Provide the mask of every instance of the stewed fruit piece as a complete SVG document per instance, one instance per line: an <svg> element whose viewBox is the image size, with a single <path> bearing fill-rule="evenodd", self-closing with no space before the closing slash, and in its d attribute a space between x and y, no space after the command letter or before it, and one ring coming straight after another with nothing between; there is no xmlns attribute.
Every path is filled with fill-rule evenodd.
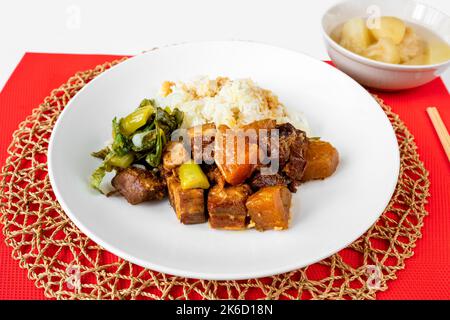
<svg viewBox="0 0 450 320"><path fill-rule="evenodd" d="M249 197L246 203L247 210L252 222L253 222L256 229L261 231L273 229L276 230L280 230L287 229L289 225L290 215L290 208L292 195L288 188L284 186L269 186L261 189Z"/></svg>
<svg viewBox="0 0 450 320"><path fill-rule="evenodd" d="M216 164L228 184L235 185L242 184L246 179L250 177L253 172L256 168L258 159L258 145L238 136L238 134L226 126L221 124L216 132L214 158ZM241 147L239 141L243 143Z"/></svg>
<svg viewBox="0 0 450 320"><path fill-rule="evenodd" d="M320 140L310 139L307 152L306 153L306 166L305 171L302 178L302 181L306 181L320 179L324 179L332 175L335 171L339 162L339 155L337 150L330 143Z"/></svg>
<svg viewBox="0 0 450 320"><path fill-rule="evenodd" d="M406 29L406 25L402 20L395 17L384 16L374 20L376 21L372 24L369 23L369 29L371 33L376 40L385 39L391 39L394 44L399 44L403 39L405 35Z"/></svg>
<svg viewBox="0 0 450 320"><path fill-rule="evenodd" d="M347 49L353 52L360 54L371 44L371 35L365 21L361 18L353 18L348 21L342 26L342 30L341 35L340 44Z"/></svg>
<svg viewBox="0 0 450 320"><path fill-rule="evenodd" d="M389 38L381 38L378 42L368 47L364 52L364 54L367 58L382 62L397 64L401 62L399 47Z"/></svg>

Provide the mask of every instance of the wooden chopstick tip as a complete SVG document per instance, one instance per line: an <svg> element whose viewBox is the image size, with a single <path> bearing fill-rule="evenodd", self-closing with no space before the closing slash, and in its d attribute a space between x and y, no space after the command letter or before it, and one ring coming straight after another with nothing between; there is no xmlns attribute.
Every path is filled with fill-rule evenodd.
<svg viewBox="0 0 450 320"><path fill-rule="evenodd" d="M433 126L437 134L441 144L446 154L449 161L450 163L450 137L446 127L441 118L437 108L435 107L427 107L426 110L429 116Z"/></svg>

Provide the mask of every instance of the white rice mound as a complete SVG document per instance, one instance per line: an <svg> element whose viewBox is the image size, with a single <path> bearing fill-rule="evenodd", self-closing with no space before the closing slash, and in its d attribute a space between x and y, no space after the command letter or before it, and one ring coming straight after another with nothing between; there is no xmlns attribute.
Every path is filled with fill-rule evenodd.
<svg viewBox="0 0 450 320"><path fill-rule="evenodd" d="M177 108L184 112L184 119L182 127L187 128L198 125L213 122L217 125L224 124L232 128L241 126L261 119L274 119L279 123L289 122L297 128L303 130L309 135L310 131L308 123L301 112L290 113L271 91L259 87L250 79L238 79L232 80L222 77L211 79L207 77L201 77L190 82L164 82L160 92L155 99L157 105L164 108L169 107L170 109Z"/></svg>

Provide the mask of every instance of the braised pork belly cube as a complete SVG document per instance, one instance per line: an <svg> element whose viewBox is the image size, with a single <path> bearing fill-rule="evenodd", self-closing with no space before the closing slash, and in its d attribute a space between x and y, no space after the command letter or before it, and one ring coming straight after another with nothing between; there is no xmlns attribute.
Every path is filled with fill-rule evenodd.
<svg viewBox="0 0 450 320"><path fill-rule="evenodd" d="M216 127L214 123L206 123L208 124L199 125L192 127L188 129L188 135L191 141L191 146L192 158L197 162L208 162L212 163L214 160L214 142L216 131Z"/></svg>
<svg viewBox="0 0 450 320"><path fill-rule="evenodd" d="M222 187L226 184L226 182L222 174L216 164L214 163L215 164L207 165L203 165L203 169L208 178L208 179L211 184L212 185L216 185L216 184Z"/></svg>
<svg viewBox="0 0 450 320"><path fill-rule="evenodd" d="M144 169L133 167L129 167L118 172L111 182L114 187L129 203L134 205L143 202L153 200L159 200L164 198L166 194L166 184L163 178L150 171Z"/></svg>
<svg viewBox="0 0 450 320"><path fill-rule="evenodd" d="M324 179L332 175L335 171L338 165L339 161L339 156L338 152L330 143L320 140L310 139L308 149L306 153L306 164L305 171L302 178L302 181L306 181L320 179Z"/></svg>
<svg viewBox="0 0 450 320"><path fill-rule="evenodd" d="M175 211L177 216L181 223L186 224L197 224L206 222L205 206L204 199L204 189L182 189L180 182L177 177L174 175L166 177L166 181L169 193L169 199L171 204Z"/></svg>
<svg viewBox="0 0 450 320"><path fill-rule="evenodd" d="M212 228L234 230L246 229L246 219L247 215L246 202L248 197L251 193L251 189L248 185L244 184L243 185L224 187L217 185L210 189L208 196L208 205L207 203L209 218L209 223Z"/></svg>
<svg viewBox="0 0 450 320"><path fill-rule="evenodd" d="M292 180L293 182L302 180L306 164L306 154L308 146L308 140L306 136L306 133L296 128L289 123L286 123L275 126L279 131L279 161L283 174Z"/></svg>
<svg viewBox="0 0 450 320"><path fill-rule="evenodd" d="M174 141L169 141L164 149L162 160L163 160L163 168L169 171L179 166L190 159L190 156L184 146L183 143Z"/></svg>
<svg viewBox="0 0 450 320"><path fill-rule="evenodd" d="M252 222L257 230L261 231L273 229L276 230L282 230L288 228L290 217L290 208L292 195L288 188L284 186L269 186L261 189L249 197L246 203L247 210Z"/></svg>

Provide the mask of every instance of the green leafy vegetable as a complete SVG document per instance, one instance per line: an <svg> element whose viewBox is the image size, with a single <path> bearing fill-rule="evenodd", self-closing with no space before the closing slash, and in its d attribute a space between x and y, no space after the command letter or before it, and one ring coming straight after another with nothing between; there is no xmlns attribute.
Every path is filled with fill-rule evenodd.
<svg viewBox="0 0 450 320"><path fill-rule="evenodd" d="M100 190L100 185L106 173L106 168L103 164L97 168L92 174L90 180L90 185L95 189L96 189L102 193L103 193L101 189Z"/></svg>
<svg viewBox="0 0 450 320"><path fill-rule="evenodd" d="M125 168L137 163L142 164L144 160L147 165L158 170L161 160L163 150L166 143L170 138L172 132L180 127L183 121L184 114L176 108L172 110L169 108L163 109L159 107L154 108L155 102L150 99L143 99L138 108L127 116L120 119L114 118L112 122L112 130L113 142L111 146L90 154L93 156L102 159L103 163L94 172L91 177L91 186L101 192L100 187L101 182L107 172L111 171L114 168Z"/></svg>
<svg viewBox="0 0 450 320"><path fill-rule="evenodd" d="M109 153L110 152L110 148L108 147L106 147L96 152L93 152L90 154L94 157L104 160Z"/></svg>
<svg viewBox="0 0 450 320"><path fill-rule="evenodd" d="M120 128L120 121L117 120L117 118L114 118L112 123L113 131L113 141L112 148L115 153L119 155L124 155L130 152L130 141L122 132Z"/></svg>
<svg viewBox="0 0 450 320"><path fill-rule="evenodd" d="M172 113L171 113L161 108L157 108L154 122L167 134L170 134L180 126L183 120L183 115L176 107Z"/></svg>
<svg viewBox="0 0 450 320"><path fill-rule="evenodd" d="M132 137L133 144L132 151L139 152L148 151L153 154L158 154L157 149L162 149L166 142L170 137L171 133L175 130L180 127L183 120L183 113L177 109L171 112L158 107L155 112L152 122L147 124L142 130L138 130ZM149 161L152 163L160 163L157 161Z"/></svg>
<svg viewBox="0 0 450 320"><path fill-rule="evenodd" d="M121 156L112 154L108 159L105 159L105 163L111 166L112 167L126 168L130 166L133 163L134 159L134 154L132 153L128 153L128 154Z"/></svg>
<svg viewBox="0 0 450 320"><path fill-rule="evenodd" d="M155 104L154 100L152 99L150 99L144 98L141 102L139 106L139 108L144 107L149 105L154 106Z"/></svg>
<svg viewBox="0 0 450 320"><path fill-rule="evenodd" d="M145 159L148 164L153 167L155 167L159 166L161 160L162 152L163 147L165 142L163 141L166 139L163 139L164 135L164 131L161 129L157 129L156 137L156 141L154 151L148 153Z"/></svg>
<svg viewBox="0 0 450 320"><path fill-rule="evenodd" d="M147 104L138 108L132 113L127 116L120 121L120 127L121 131L125 136L129 136L145 125L150 117L154 113L154 109L151 104Z"/></svg>
<svg viewBox="0 0 450 320"><path fill-rule="evenodd" d="M132 147L133 151L138 152L146 151L154 149L156 144L157 131L154 127L154 123L152 123L152 125L147 127L146 129L139 132L133 135L133 139L132 140L133 144Z"/></svg>

